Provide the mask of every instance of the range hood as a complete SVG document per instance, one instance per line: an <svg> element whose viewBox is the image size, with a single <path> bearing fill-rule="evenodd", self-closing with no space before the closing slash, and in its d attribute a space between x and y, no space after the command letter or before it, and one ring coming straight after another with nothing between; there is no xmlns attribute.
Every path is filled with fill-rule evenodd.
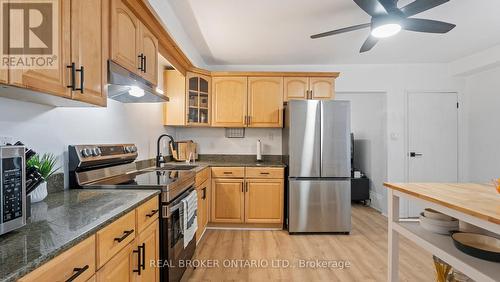
<svg viewBox="0 0 500 282"><path fill-rule="evenodd" d="M139 76L129 71L110 60L108 60L108 97L117 101L124 103L161 103L170 101L168 97L156 91L153 84Z"/></svg>

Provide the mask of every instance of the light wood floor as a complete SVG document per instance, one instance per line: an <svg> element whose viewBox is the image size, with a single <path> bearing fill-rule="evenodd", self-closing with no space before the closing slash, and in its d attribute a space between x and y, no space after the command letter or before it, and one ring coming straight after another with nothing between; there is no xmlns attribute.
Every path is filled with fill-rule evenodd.
<svg viewBox="0 0 500 282"><path fill-rule="evenodd" d="M285 231L245 231L207 230L204 237L198 247L195 258L199 260L213 260L218 261L220 267L197 267L189 278L190 281L274 281L278 280L287 281L387 281L387 219L375 210L371 208L360 206L353 206L352 222L354 227L350 235L295 235L291 236ZM431 254L424 251L403 237L400 241L400 281L434 281L434 271ZM316 260L325 261L349 261L352 267L343 269L333 268L299 268L299 260ZM268 263L269 267L247 267L239 268L223 267L226 259L245 260L264 260L260 265ZM297 267L281 268L272 268L270 264L277 259L288 260L289 264Z"/></svg>

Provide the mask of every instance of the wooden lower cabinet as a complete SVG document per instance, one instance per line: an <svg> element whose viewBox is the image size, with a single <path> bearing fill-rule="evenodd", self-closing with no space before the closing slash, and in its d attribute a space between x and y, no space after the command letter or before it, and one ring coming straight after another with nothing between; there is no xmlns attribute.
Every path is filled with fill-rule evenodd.
<svg viewBox="0 0 500 282"><path fill-rule="evenodd" d="M245 200L245 223L283 223L284 182L283 179L246 179Z"/></svg>
<svg viewBox="0 0 500 282"><path fill-rule="evenodd" d="M212 222L221 223L240 223L244 222L244 179L214 179L212 182L212 193L211 218Z"/></svg>
<svg viewBox="0 0 500 282"><path fill-rule="evenodd" d="M39 268L18 280L19 282L44 281L66 281L70 279L70 277L75 277L74 281L86 281L94 275L96 269L95 260L95 248L96 244L95 240L95 236L92 236L53 259ZM79 269L76 272L75 269Z"/></svg>
<svg viewBox="0 0 500 282"><path fill-rule="evenodd" d="M159 282L159 268L155 267L159 259L160 245L159 224L157 213L155 219L142 220L142 224L149 224L139 229L135 214L146 216L146 212L158 205L158 198L152 198L133 211L120 218L91 236L20 279L21 282L60 281L74 281L125 282L130 281ZM129 234L122 231L133 230ZM116 240L121 237L120 242Z"/></svg>
<svg viewBox="0 0 500 282"><path fill-rule="evenodd" d="M141 272L134 272L135 281L154 282L159 282L159 268L155 267L159 259L159 229L158 220L156 222L147 227L143 232L138 235L136 246L142 248L141 255ZM139 264L137 261L137 257L134 257L134 262L136 262L133 269L136 269Z"/></svg>
<svg viewBox="0 0 500 282"><path fill-rule="evenodd" d="M283 222L284 197L284 168L262 167L238 167L226 168L214 167L212 170L212 196L210 204L211 206L211 223L232 224L244 223L253 224L279 224ZM241 178L217 178L217 176L222 176L223 171L231 172L232 171L241 171Z"/></svg>
<svg viewBox="0 0 500 282"><path fill-rule="evenodd" d="M98 282L121 282L132 281L134 274L133 269L137 269L137 253L134 253L134 244L130 243L102 267L97 273L96 277Z"/></svg>
<svg viewBox="0 0 500 282"><path fill-rule="evenodd" d="M210 209L210 179L206 179L202 184L197 187L198 213L197 224L198 222L198 228L196 234L196 241L198 242L202 237L207 225L209 220Z"/></svg>
<svg viewBox="0 0 500 282"><path fill-rule="evenodd" d="M0 69L0 83L3 84L7 84L8 82L8 70L4 69Z"/></svg>

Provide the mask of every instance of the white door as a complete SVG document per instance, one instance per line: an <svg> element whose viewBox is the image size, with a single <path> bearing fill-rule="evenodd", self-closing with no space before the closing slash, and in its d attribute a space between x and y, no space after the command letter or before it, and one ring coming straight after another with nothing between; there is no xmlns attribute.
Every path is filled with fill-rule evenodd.
<svg viewBox="0 0 500 282"><path fill-rule="evenodd" d="M458 182L458 106L457 93L408 93L408 182ZM408 217L417 217L424 207L410 200L408 207Z"/></svg>

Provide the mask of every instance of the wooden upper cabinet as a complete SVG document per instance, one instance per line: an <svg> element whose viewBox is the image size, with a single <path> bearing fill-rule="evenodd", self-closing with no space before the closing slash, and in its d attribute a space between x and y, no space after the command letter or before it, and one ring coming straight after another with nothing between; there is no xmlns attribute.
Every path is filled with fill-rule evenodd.
<svg viewBox="0 0 500 282"><path fill-rule="evenodd" d="M294 99L334 99L334 95L335 79L334 77L284 77L284 100L286 101Z"/></svg>
<svg viewBox="0 0 500 282"><path fill-rule="evenodd" d="M158 76L158 40L150 31L147 27L142 24L140 26L141 35L140 38L140 42L141 54L144 56L143 71L139 73L147 80L153 84L157 86Z"/></svg>
<svg viewBox="0 0 500 282"><path fill-rule="evenodd" d="M138 19L128 7L120 0L112 0L111 25L111 59L123 67L135 73L140 73L140 66L141 60L139 57L141 49L139 45L141 41L140 38L140 23Z"/></svg>
<svg viewBox="0 0 500 282"><path fill-rule="evenodd" d="M70 13L71 5L71 1L58 0L58 14L53 16L54 22L57 27L57 36L58 40L53 46L53 52L46 55L52 54L57 57L56 64L51 68L36 69L32 68L28 69L10 69L9 74L10 84L21 87L29 88L33 90L67 98L71 98L71 93L67 87L70 76L70 71L66 68L70 63L70 28L71 17ZM14 32L19 32L21 35L23 26L12 27ZM28 49L24 53L29 54Z"/></svg>
<svg viewBox="0 0 500 282"><path fill-rule="evenodd" d="M75 69L80 71L76 72L75 82L70 79L69 84L75 83L75 88L83 88L83 90L72 91L72 98L77 100L105 106L107 99L107 95L105 86L107 81L108 37L109 26L108 25L109 1L103 0L71 0L71 63L75 63ZM89 21L89 15L92 15L92 20Z"/></svg>
<svg viewBox="0 0 500 282"><path fill-rule="evenodd" d="M163 89L170 99L168 103L164 103L164 125L171 126L185 126L186 110L186 77L176 70L165 70L163 75L164 79L164 85Z"/></svg>
<svg viewBox="0 0 500 282"><path fill-rule="evenodd" d="M224 223L240 223L244 222L244 179L214 179L212 182L212 197L211 206L212 216L211 218L213 222Z"/></svg>
<svg viewBox="0 0 500 282"><path fill-rule="evenodd" d="M283 123L283 77L248 77L248 127L282 127Z"/></svg>
<svg viewBox="0 0 500 282"><path fill-rule="evenodd" d="M193 126L209 126L211 118L210 117L211 81L211 77L195 73L188 72L186 78L186 105L187 118L186 125Z"/></svg>
<svg viewBox="0 0 500 282"><path fill-rule="evenodd" d="M212 82L212 126L217 127L246 127L247 107L247 77L213 77Z"/></svg>
<svg viewBox="0 0 500 282"><path fill-rule="evenodd" d="M326 77L311 77L310 80L310 89L312 93L312 99L333 99L334 97L335 78Z"/></svg>
<svg viewBox="0 0 500 282"><path fill-rule="evenodd" d="M287 101L290 99L307 99L308 97L309 85L309 78L307 77L285 77L284 80L284 100Z"/></svg>
<svg viewBox="0 0 500 282"><path fill-rule="evenodd" d="M284 185L283 179L250 179L246 181L245 194L245 223L283 223L283 211L284 193L283 189Z"/></svg>

